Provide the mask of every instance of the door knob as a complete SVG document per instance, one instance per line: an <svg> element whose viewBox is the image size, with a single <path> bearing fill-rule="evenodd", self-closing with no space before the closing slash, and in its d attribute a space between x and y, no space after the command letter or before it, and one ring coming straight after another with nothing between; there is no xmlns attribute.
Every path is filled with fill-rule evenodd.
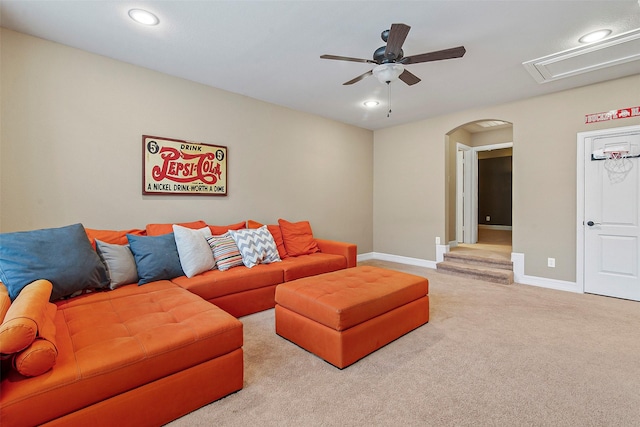
<svg viewBox="0 0 640 427"><path fill-rule="evenodd" d="M588 220L587 225L591 227L592 226L597 225L601 225L601 223L596 223L592 221L589 221Z"/></svg>

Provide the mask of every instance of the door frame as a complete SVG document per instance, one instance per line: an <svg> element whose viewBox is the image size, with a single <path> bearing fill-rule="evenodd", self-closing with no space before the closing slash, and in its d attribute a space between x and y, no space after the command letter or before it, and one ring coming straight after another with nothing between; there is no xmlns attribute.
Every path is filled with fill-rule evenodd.
<svg viewBox="0 0 640 427"><path fill-rule="evenodd" d="M471 191L462 192L464 187L471 189L471 173L464 174L464 171L472 171L472 162L471 157L472 151L472 147L466 145L458 142L456 145L456 241L458 243L471 243L471 233L472 228L471 219ZM466 153L462 161L459 157L462 152ZM463 168L459 167L463 162ZM463 230L467 230L466 234ZM462 240L459 236L463 236Z"/></svg>
<svg viewBox="0 0 640 427"><path fill-rule="evenodd" d="M465 192L465 205L470 207L470 211L464 226L470 232L464 233L464 243L468 243L473 244L477 243L478 229L478 152L483 151L489 151L513 147L513 142L500 143L471 147L465 145L460 143L456 144L456 156L459 150L468 151L471 153L469 165L465 170L469 170L469 177L465 176L465 180L470 178L469 182L471 191ZM458 181L462 172L458 168L458 162L456 157L456 202L462 197L459 193L459 188ZM456 241L459 241L458 232L461 220L458 214L460 210L456 203Z"/></svg>
<svg viewBox="0 0 640 427"><path fill-rule="evenodd" d="M616 127L577 133L577 163L576 168L577 172L576 203L576 283L580 292L585 293L584 261L585 253L585 240L584 236L585 230L584 218L585 200L585 169L586 139L606 135L633 132L640 132L640 125L631 125L633 126Z"/></svg>

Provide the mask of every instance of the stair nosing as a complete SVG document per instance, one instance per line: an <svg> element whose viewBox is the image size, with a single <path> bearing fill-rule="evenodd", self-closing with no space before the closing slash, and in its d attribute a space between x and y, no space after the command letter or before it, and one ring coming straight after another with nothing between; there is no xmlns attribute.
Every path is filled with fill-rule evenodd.
<svg viewBox="0 0 640 427"><path fill-rule="evenodd" d="M453 254L450 252L444 254L445 262L448 258L449 261L463 263L470 265L490 265L501 269L508 270L512 270L513 266L513 262L509 260L503 259L490 258L472 255L463 254Z"/></svg>

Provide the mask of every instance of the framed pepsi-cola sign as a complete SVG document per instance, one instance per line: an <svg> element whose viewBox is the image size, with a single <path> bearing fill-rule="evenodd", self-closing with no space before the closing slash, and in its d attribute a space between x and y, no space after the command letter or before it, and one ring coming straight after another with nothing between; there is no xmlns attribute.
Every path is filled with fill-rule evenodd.
<svg viewBox="0 0 640 427"><path fill-rule="evenodd" d="M153 136L143 135L143 195L193 195L226 196L228 179L227 174L227 147Z"/></svg>

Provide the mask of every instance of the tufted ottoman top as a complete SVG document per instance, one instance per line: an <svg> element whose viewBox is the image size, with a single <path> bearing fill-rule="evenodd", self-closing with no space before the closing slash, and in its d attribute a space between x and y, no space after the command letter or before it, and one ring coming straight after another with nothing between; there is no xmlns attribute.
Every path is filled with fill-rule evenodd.
<svg viewBox="0 0 640 427"><path fill-rule="evenodd" d="M428 280L422 277L396 271L370 266L361 266L301 279L277 285L275 299L277 304L292 311L338 331L342 331L408 303L428 295Z"/></svg>

